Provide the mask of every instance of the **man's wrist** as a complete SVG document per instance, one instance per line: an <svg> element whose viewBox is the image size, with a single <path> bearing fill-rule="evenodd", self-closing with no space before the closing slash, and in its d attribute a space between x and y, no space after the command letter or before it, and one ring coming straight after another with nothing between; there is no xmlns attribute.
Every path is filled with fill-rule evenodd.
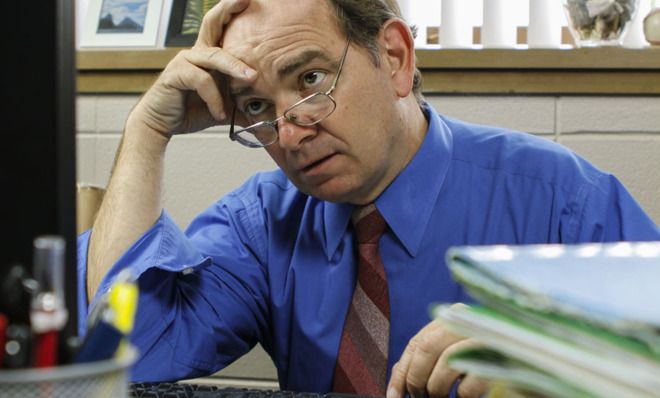
<svg viewBox="0 0 660 398"><path fill-rule="evenodd" d="M147 150L152 149L157 152L164 152L164 151L172 136L156 129L135 117L129 116L125 125L124 138L124 142L142 150Z"/></svg>

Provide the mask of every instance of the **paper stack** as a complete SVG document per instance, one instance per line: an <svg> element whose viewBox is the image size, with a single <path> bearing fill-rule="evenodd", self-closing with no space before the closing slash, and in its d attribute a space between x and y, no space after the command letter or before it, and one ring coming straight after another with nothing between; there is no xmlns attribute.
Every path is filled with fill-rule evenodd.
<svg viewBox="0 0 660 398"><path fill-rule="evenodd" d="M591 397L660 397L660 242L569 245L479 246L454 247L447 252L447 262L453 275L481 305L475 306L438 306L434 315L456 332L484 343L484 348L465 350L454 355L448 360L451 367L494 381L492 396ZM507 393L498 393L502 388L506 388Z"/></svg>

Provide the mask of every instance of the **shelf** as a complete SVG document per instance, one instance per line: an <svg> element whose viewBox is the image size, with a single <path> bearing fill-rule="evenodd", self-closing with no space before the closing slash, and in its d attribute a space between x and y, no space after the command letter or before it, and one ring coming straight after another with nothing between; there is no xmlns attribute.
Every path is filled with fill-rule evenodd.
<svg viewBox="0 0 660 398"><path fill-rule="evenodd" d="M554 49L550 50L528 49L477 49L473 50L425 49L416 50L418 64L423 76L425 93L460 94L485 94L608 95L660 95L660 48L649 48L637 50L618 48L593 48L589 49ZM149 50L82 50L77 52L78 82L78 92L82 94L94 93L139 94L149 87L167 63L181 49L175 48Z"/></svg>

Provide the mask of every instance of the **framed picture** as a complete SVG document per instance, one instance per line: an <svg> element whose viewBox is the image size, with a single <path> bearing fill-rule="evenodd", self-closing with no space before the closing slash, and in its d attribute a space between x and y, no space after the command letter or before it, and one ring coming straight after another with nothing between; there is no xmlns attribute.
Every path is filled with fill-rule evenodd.
<svg viewBox="0 0 660 398"><path fill-rule="evenodd" d="M193 45L197 37L202 20L207 11L220 1L218 0L173 0L173 1L165 44L168 47L188 47Z"/></svg>
<svg viewBox="0 0 660 398"><path fill-rule="evenodd" d="M152 47L156 46L162 4L162 0L89 0L86 17L83 24L80 47Z"/></svg>

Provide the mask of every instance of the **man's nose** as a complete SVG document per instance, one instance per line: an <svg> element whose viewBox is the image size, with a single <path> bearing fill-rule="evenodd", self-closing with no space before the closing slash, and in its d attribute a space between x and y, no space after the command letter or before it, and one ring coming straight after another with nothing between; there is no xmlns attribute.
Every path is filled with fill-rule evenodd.
<svg viewBox="0 0 660 398"><path fill-rule="evenodd" d="M278 121L279 144L283 149L290 150L298 150L305 142L313 137L317 134L317 125L307 126L301 126L294 123L285 117L284 117Z"/></svg>

